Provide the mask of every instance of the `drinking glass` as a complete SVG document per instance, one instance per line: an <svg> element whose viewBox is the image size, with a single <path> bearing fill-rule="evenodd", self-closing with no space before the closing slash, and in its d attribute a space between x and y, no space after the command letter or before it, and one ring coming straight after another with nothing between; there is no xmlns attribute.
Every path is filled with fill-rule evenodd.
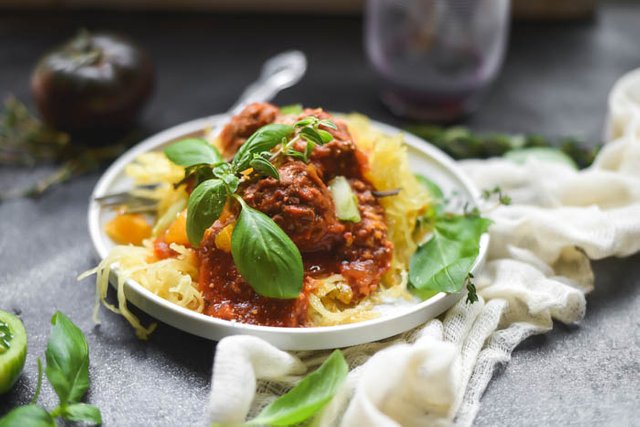
<svg viewBox="0 0 640 427"><path fill-rule="evenodd" d="M383 101L395 114L413 119L444 122L456 120L476 109L486 89L495 78L501 65L508 37L510 0L367 0L365 16L365 43L369 61L381 80L381 96Z"/></svg>

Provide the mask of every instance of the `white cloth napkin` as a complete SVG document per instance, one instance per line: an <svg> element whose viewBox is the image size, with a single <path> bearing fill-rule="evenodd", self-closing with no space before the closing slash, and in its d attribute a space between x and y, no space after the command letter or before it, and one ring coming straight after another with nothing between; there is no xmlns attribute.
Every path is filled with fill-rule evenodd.
<svg viewBox="0 0 640 427"><path fill-rule="evenodd" d="M593 288L593 275L589 260L613 256L627 256L640 250L640 69L621 78L610 93L609 141L590 168L579 172L561 163L544 162L532 159L522 166L501 158L462 162L462 166L479 188L499 187L514 200L511 205L498 207L487 214L494 222L490 229L491 241L487 263L476 279L480 302L469 305L462 300L448 311L441 320L436 319L417 329L383 342L354 346L343 351L351 368L346 384L315 421L317 425L364 426L410 426L471 425L478 411L481 396L491 378L496 364L507 362L514 348L527 337L551 330L554 320L569 323L579 322L585 314L585 294ZM220 341L216 351L208 416L211 423L238 424L291 386L305 373L317 367L329 353L325 352L285 353L257 338L233 335Z"/></svg>

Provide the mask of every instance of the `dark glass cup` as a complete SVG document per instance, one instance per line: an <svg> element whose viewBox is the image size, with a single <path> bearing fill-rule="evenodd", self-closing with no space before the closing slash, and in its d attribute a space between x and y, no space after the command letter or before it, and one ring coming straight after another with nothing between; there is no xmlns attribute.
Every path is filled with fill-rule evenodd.
<svg viewBox="0 0 640 427"><path fill-rule="evenodd" d="M501 66L508 37L510 0L367 0L365 32L365 43L369 61L381 80L381 96L384 103L397 115L418 120L446 122L458 119L474 111L478 106L484 92L495 78Z"/></svg>

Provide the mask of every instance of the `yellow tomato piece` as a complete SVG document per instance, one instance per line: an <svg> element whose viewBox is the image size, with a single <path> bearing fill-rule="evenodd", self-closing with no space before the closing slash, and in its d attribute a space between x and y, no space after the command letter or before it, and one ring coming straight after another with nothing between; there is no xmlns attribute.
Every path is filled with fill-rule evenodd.
<svg viewBox="0 0 640 427"><path fill-rule="evenodd" d="M141 245L143 240L150 237L152 228L145 218L142 214L119 214L107 223L105 229L108 236L115 242L119 244L128 244Z"/></svg>
<svg viewBox="0 0 640 427"><path fill-rule="evenodd" d="M164 241L167 243L175 243L181 245L189 245L189 242L186 230L186 222L187 210L185 209L179 214L173 222L167 229L164 235Z"/></svg>
<svg viewBox="0 0 640 427"><path fill-rule="evenodd" d="M216 235L215 240L216 247L225 252L230 253L231 251L231 238L233 231L235 223L231 223L226 226Z"/></svg>

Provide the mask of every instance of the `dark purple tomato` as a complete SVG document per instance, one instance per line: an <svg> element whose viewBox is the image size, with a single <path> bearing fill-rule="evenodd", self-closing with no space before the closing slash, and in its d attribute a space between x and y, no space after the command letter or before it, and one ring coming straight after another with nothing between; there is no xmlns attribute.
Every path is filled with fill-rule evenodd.
<svg viewBox="0 0 640 427"><path fill-rule="evenodd" d="M31 85L35 102L45 122L58 129L70 132L89 133L122 130L128 128L133 124L152 93L154 85L154 67L147 53L127 38L119 35L81 31L77 36L44 56L37 65L32 76Z"/></svg>

